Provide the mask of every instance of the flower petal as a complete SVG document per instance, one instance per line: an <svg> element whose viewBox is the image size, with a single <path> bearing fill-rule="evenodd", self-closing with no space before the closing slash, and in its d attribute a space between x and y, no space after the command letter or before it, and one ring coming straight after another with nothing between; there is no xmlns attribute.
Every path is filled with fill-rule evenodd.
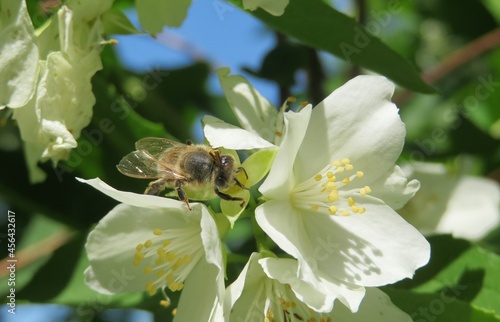
<svg viewBox="0 0 500 322"><path fill-rule="evenodd" d="M297 157L295 167L299 182L313 176L330 162L344 158L348 158L357 170L363 171L365 175L362 179L357 181L361 186L373 182L393 167L402 150L405 134L405 127L400 118L396 106L389 100L394 90L394 85L385 78L378 76L358 76L333 92L323 101L314 108L308 129Z"/></svg>
<svg viewBox="0 0 500 322"><path fill-rule="evenodd" d="M269 198L280 199L286 199L294 183L294 166L295 157L299 151L311 117L311 106L309 105L302 109L299 113L290 112L284 113L285 131L284 136L279 148L268 176L259 189L260 192Z"/></svg>
<svg viewBox="0 0 500 322"><path fill-rule="evenodd" d="M0 24L0 82L2 85L0 88L0 110L7 106L11 108L17 108L26 105L33 96L38 78L39 64L38 66L39 54L34 29L24 0L12 0L8 1L2 1L0 16L3 18Z"/></svg>
<svg viewBox="0 0 500 322"><path fill-rule="evenodd" d="M258 135L268 141L273 142L275 134L275 129L278 111L276 107L274 106L265 98L249 83L247 79L239 75L233 75L229 76L230 69L226 67L216 70L220 83L230 107L236 116L242 128Z"/></svg>
<svg viewBox="0 0 500 322"><path fill-rule="evenodd" d="M75 178L79 181L88 184L98 190L112 198L118 201L134 206L138 207L155 208L169 208L169 207L187 209L185 203L180 201L168 198L150 195L140 194L130 192L120 191L115 189L108 185L100 179L96 178L87 180L79 178Z"/></svg>
<svg viewBox="0 0 500 322"><path fill-rule="evenodd" d="M436 228L436 233L451 233L456 237L471 240L478 240L484 237L499 225L500 221L500 213L499 209L500 203L500 187L495 181L483 178L478 178L469 176L465 176L459 180L452 193L447 203L446 211L443 213L440 221Z"/></svg>
<svg viewBox="0 0 500 322"><path fill-rule="evenodd" d="M366 213L347 216L334 216L294 209L287 202L268 201L256 209L256 218L261 228L285 251L299 260L301 273L300 278L311 282L311 276L319 275L332 281L340 280L345 283L361 286L378 286L393 283L406 277L412 277L416 269L427 263L430 255L429 244L418 231L406 222L389 207L372 197L371 204L365 201Z"/></svg>
<svg viewBox="0 0 500 322"><path fill-rule="evenodd" d="M215 148L222 147L235 150L244 150L268 148L272 148L276 147L256 134L229 124L221 120L211 116L205 115L202 120L204 127L204 133L211 146Z"/></svg>
<svg viewBox="0 0 500 322"><path fill-rule="evenodd" d="M382 200L392 208L396 210L402 207L413 197L420 187L419 181L414 179L409 182L402 169L398 166L395 166L384 175L373 183L369 184L372 192L369 194Z"/></svg>
<svg viewBox="0 0 500 322"><path fill-rule="evenodd" d="M253 321L252 318L257 319L264 316L265 295L264 292L265 275L257 261L263 256L259 253L252 253L248 261L235 281L226 289L226 293L224 309L224 314L227 321Z"/></svg>
<svg viewBox="0 0 500 322"><path fill-rule="evenodd" d="M289 285L297 298L309 307L317 312L321 312L328 313L334 308L334 300L341 296L343 302L352 303L356 311L365 293L364 288L358 288L355 290L350 290L344 285L338 284L335 288L330 284L325 293L324 284L318 285L313 285L297 278L298 266L298 262L292 259L264 258L259 260L259 263L266 274L269 278L277 280L283 284ZM348 300L344 299L344 295L349 293Z"/></svg>
<svg viewBox="0 0 500 322"><path fill-rule="evenodd" d="M220 266L218 267L203 260L199 262L189 275L185 282L179 302L174 320L175 322L184 321L201 321L218 322L223 321L224 280L224 275ZM220 247L218 253L221 254ZM219 264L223 264L221 260Z"/></svg>
<svg viewBox="0 0 500 322"><path fill-rule="evenodd" d="M336 306L332 313L333 321L366 322L366 321L375 322L413 322L412 318L393 304L388 296L377 288L368 288L358 311L354 314L344 307L340 306Z"/></svg>
<svg viewBox="0 0 500 322"><path fill-rule="evenodd" d="M97 291L105 291L109 294L125 292L145 291L145 285L150 281L151 276L145 274L141 267L133 265L137 245L151 238L153 230L167 225L172 228L183 227L190 225L199 225L202 210L201 206L193 207L193 211L186 211L180 208L165 208L161 209L141 208L125 204L119 204L108 213L89 234L86 246L88 257L92 268L87 270L86 279L89 286Z"/></svg>

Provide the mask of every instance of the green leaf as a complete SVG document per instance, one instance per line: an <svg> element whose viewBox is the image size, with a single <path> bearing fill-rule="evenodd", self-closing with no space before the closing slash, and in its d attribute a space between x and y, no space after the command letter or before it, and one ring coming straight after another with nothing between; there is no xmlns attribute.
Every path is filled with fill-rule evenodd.
<svg viewBox="0 0 500 322"><path fill-rule="evenodd" d="M319 0L292 0L286 9L284 15L275 17L262 10L257 10L251 13L273 28L299 40L305 44L320 50L324 50L351 63L356 64L386 76L402 86L415 91L425 93L431 93L435 91L422 80L418 72L412 64L385 44L379 39L370 35L364 27L351 18L341 13ZM390 22L380 20L375 21L380 29ZM242 8L241 0L230 0L236 5Z"/></svg>
<svg viewBox="0 0 500 322"><path fill-rule="evenodd" d="M124 35L142 33L136 29L130 21L125 15L124 13L118 10L113 10L113 9L104 13L101 17L105 32L109 35L113 34L117 34Z"/></svg>
<svg viewBox="0 0 500 322"><path fill-rule="evenodd" d="M180 27L187 15L187 12L191 4L191 0L136 0L136 8L141 25L147 32L154 33L158 33L162 31L163 26Z"/></svg>
<svg viewBox="0 0 500 322"><path fill-rule="evenodd" d="M413 281L404 281L398 286L412 287L415 292L424 293L440 294L452 291L456 299L487 312L492 312L496 318L500 320L500 257L480 247L463 240L457 240L447 235L433 237L429 239L432 251L430 263L417 272ZM460 320L447 320L451 322Z"/></svg>
<svg viewBox="0 0 500 322"><path fill-rule="evenodd" d="M425 322L429 321L436 322L493 322L500 321L500 318L496 317L493 313L474 306L459 299L457 295L451 290L444 291L437 294L419 294L410 290L400 289L385 287L383 290L389 295L393 303L411 316L414 322Z"/></svg>

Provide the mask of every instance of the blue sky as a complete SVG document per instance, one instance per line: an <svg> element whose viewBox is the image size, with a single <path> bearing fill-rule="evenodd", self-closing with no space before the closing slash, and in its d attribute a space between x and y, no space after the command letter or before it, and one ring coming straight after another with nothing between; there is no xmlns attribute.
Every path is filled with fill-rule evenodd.
<svg viewBox="0 0 500 322"><path fill-rule="evenodd" d="M156 40L148 35L114 36L120 43L114 47L118 55L126 68L136 72L143 72L158 66L166 68L176 68L188 65L201 58L208 61L214 68L226 66L231 68L233 74L240 74L242 67L258 68L263 57L275 44L274 35L258 20L249 14L220 0L213 0L209 1L194 1L189 10L188 16L180 28L165 28L163 33L158 35ZM272 102L277 104L278 94L276 86L269 82L252 77L248 77L252 84L266 97ZM214 93L222 94L215 74L213 74L209 82L209 89ZM134 24L139 25L136 13L131 11L126 14Z"/></svg>

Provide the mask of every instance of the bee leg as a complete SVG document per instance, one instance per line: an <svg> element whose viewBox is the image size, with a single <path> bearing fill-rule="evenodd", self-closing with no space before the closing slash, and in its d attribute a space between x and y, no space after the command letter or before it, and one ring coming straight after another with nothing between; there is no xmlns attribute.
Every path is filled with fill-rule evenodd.
<svg viewBox="0 0 500 322"><path fill-rule="evenodd" d="M245 203L245 201L243 198L237 197L233 197L220 191L219 190L218 188L214 188L215 193L222 199L232 201L241 201L240 206L241 207L243 207Z"/></svg>
<svg viewBox="0 0 500 322"><path fill-rule="evenodd" d="M189 204L189 201L185 192L182 188L182 182L181 180L177 180L175 184L175 188L177 192L179 199L185 202L189 210L192 210Z"/></svg>
<svg viewBox="0 0 500 322"><path fill-rule="evenodd" d="M236 183L236 185L237 185L243 189L248 190L250 190L242 184L239 180L235 179L234 179Z"/></svg>
<svg viewBox="0 0 500 322"><path fill-rule="evenodd" d="M160 178L160 179L154 181L150 183L149 184L144 193L144 194L153 195L157 195L167 187L168 183L164 178Z"/></svg>
<svg viewBox="0 0 500 322"><path fill-rule="evenodd" d="M237 168L235 172L237 173L242 172L245 174L246 179L248 179L248 175L246 171L243 167L242 168L241 166ZM248 188L243 185L240 181L235 178L236 185L237 185L243 189L249 190Z"/></svg>
<svg viewBox="0 0 500 322"><path fill-rule="evenodd" d="M236 169L236 173L238 173L242 171L243 171L243 172L245 175L246 179L248 179L248 175L246 171L243 167L239 166L241 167L239 167Z"/></svg>

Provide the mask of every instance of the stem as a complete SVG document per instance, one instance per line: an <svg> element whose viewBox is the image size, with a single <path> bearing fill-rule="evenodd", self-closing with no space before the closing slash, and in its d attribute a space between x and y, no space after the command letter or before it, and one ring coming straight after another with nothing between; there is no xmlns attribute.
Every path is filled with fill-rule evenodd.
<svg viewBox="0 0 500 322"><path fill-rule="evenodd" d="M500 44L500 28L497 28L471 42L451 55L440 64L426 72L421 77L430 84L433 84L442 79L458 68L468 63L483 53L496 47ZM394 103L399 106L403 105L407 101L409 100L414 93L408 90L405 90L394 98Z"/></svg>
<svg viewBox="0 0 500 322"><path fill-rule="evenodd" d="M359 24L365 26L367 18L367 7L366 0L355 0L356 4L357 14ZM353 78L361 74L361 69L359 65L352 65L349 71L349 79Z"/></svg>
<svg viewBox="0 0 500 322"><path fill-rule="evenodd" d="M280 105L287 100L290 95L291 95L288 87L281 84L278 84L279 88L279 92L280 100L278 106ZM277 47L286 42L286 36L283 34L279 32L275 32L277 44Z"/></svg>
<svg viewBox="0 0 500 322"><path fill-rule="evenodd" d="M316 104L322 101L325 96L323 90L323 83L325 78L325 74L323 70L321 62L319 58L317 50L313 48L308 47L306 50L308 55L308 71L307 69L308 77L308 86L309 98L312 102Z"/></svg>
<svg viewBox="0 0 500 322"><path fill-rule="evenodd" d="M255 218L255 216L252 216L252 226L254 231L254 235L256 242L257 251L260 252L264 251L268 251L267 244L267 236L260 226L258 224Z"/></svg>

